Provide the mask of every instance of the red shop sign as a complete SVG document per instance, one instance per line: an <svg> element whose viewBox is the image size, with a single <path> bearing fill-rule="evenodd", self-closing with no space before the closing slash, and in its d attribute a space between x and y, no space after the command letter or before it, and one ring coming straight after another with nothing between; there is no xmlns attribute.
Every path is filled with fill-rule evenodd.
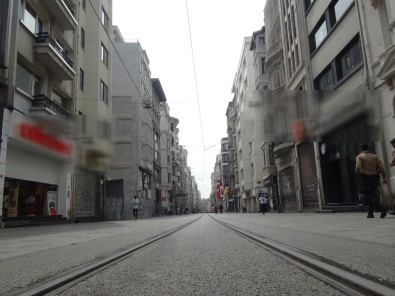
<svg viewBox="0 0 395 296"><path fill-rule="evenodd" d="M19 137L25 140L33 143L58 153L64 155L70 156L72 152L72 145L45 132L44 131L41 126L37 125L32 125L25 122L21 123L17 123L16 130Z"/></svg>

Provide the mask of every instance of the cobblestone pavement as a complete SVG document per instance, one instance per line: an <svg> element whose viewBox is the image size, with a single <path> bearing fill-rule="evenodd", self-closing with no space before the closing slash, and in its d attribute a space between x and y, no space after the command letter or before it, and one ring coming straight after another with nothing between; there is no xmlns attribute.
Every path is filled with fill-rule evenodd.
<svg viewBox="0 0 395 296"><path fill-rule="evenodd" d="M339 264L344 267L395 285L395 275L394 271L395 261L395 216L387 215L386 219L380 219L376 213L376 219L366 219L366 213L333 213L329 214L303 213L294 214L288 213L245 214L241 213L213 214L218 219L277 241L323 257L328 260Z"/></svg>
<svg viewBox="0 0 395 296"><path fill-rule="evenodd" d="M343 295L336 290L272 254L256 244L237 235L205 215L202 219L167 238L140 251L123 261L97 274L73 287L60 295Z"/></svg>

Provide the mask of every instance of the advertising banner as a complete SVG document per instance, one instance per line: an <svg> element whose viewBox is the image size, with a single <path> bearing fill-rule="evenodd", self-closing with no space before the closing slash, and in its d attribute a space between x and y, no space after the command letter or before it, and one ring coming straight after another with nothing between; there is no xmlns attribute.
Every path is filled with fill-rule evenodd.
<svg viewBox="0 0 395 296"><path fill-rule="evenodd" d="M47 191L47 203L48 213L51 217L52 216L57 214L57 191Z"/></svg>

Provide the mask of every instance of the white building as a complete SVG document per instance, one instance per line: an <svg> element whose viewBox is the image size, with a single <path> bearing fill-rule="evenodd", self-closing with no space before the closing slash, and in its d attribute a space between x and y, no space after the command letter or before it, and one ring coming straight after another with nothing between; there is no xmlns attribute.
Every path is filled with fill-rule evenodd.
<svg viewBox="0 0 395 296"><path fill-rule="evenodd" d="M262 183L262 163L263 155L260 146L262 142L263 124L260 111L253 108L254 104L261 102L262 96L262 92L256 90L256 81L254 63L254 53L250 50L252 38L247 36L244 40L240 59L233 85L232 90L235 96L236 111L237 115L236 126L237 157L238 157L238 170L240 193L242 200L242 206L246 207L248 212L257 212L259 207L257 203L258 194L263 190Z"/></svg>

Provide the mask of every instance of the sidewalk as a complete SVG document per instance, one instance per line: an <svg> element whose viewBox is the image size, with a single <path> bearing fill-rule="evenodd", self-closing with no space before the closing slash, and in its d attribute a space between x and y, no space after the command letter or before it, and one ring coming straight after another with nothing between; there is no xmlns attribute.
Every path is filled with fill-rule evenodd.
<svg viewBox="0 0 395 296"><path fill-rule="evenodd" d="M127 234L134 238L142 240L168 230L185 223L198 217L197 215L190 215L188 216L165 217L137 220L97 222L53 225L20 227L0 229L0 259L8 258L60 247L79 244L85 242Z"/></svg>
<svg viewBox="0 0 395 296"><path fill-rule="evenodd" d="M366 219L366 213L358 213L265 213L265 216L260 213L244 213L210 214L225 221L231 222L236 220L242 222L258 225L290 229L328 235L372 242L379 242L380 244L395 245L395 216L389 214L383 219L379 219L380 213L375 213L375 219Z"/></svg>

